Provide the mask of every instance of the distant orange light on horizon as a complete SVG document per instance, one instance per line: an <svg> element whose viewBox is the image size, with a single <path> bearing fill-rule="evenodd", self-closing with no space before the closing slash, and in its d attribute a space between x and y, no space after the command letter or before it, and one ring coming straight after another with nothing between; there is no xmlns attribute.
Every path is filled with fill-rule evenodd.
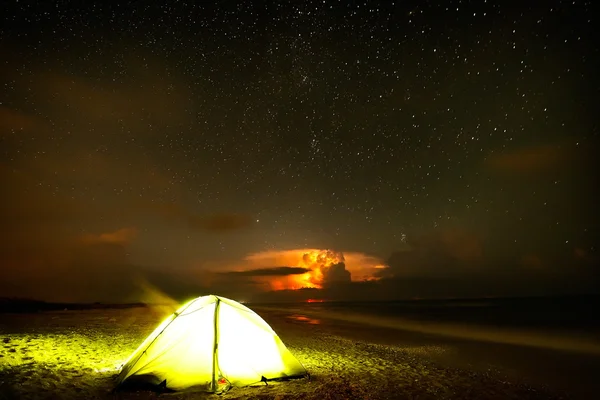
<svg viewBox="0 0 600 400"><path fill-rule="evenodd" d="M269 285L271 290L296 290L304 288L323 288L323 274L322 267L327 267L344 261L346 270L350 272L352 281L377 280L376 270L386 267L380 259L363 253L353 252L347 252L343 253L318 249L294 249L292 250L268 251L251 254L244 259L249 263L247 267L263 267L267 265L282 265L306 268L310 272L294 275L261 277L256 279Z"/></svg>

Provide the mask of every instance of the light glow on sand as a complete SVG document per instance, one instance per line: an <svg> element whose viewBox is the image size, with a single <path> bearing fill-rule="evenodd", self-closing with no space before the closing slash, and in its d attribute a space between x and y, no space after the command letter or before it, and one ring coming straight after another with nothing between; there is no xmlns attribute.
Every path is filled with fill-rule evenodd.
<svg viewBox="0 0 600 400"><path fill-rule="evenodd" d="M105 340L100 340L80 334L32 334L28 335L0 335L0 339L8 351L4 352L0 365L10 366L14 367L28 365L41 365L50 370L78 370L82 372L91 371L98 373L116 372L120 367L124 358L122 349Z"/></svg>
<svg viewBox="0 0 600 400"><path fill-rule="evenodd" d="M96 368L95 367L94 372L99 373L116 373L120 368L121 362L119 362L116 366L110 367L100 368Z"/></svg>
<svg viewBox="0 0 600 400"><path fill-rule="evenodd" d="M79 311L31 314L24 317L17 315L4 315L3 320L13 333L0 333L0 397L30 399L54 398L71 399L89 398L100 399L156 397L152 392L123 393L123 397L110 393L114 386L114 365L120 364L151 331L159 321L158 316L144 308ZM474 382L481 398L521 398L523 393L523 385L508 385L504 382L484 380L475 373L465 380L465 371L459 368L431 367L431 363L420 362L420 357L452 356L456 360L463 354L441 345L409 346L391 346L362 342L332 334L325 322L315 335L315 326L300 320L292 324L279 321L281 332L289 340L294 354L316 379L309 381L291 381L280 385L272 384L249 388L238 388L221 398L304 398L308 399L329 398L371 398L375 387L382 398L394 397L409 398L437 398L453 392L457 398L472 397ZM557 398L542 391L536 398ZM279 312L269 313L270 319L278 320ZM195 395L178 395L173 398L191 398ZM309 318L304 309L297 312ZM284 313L289 313L289 308L283 308Z"/></svg>

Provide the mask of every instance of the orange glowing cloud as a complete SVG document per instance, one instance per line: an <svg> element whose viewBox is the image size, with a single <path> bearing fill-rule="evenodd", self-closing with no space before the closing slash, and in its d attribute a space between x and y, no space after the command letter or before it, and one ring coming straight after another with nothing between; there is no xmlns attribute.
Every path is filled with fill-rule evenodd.
<svg viewBox="0 0 600 400"><path fill-rule="evenodd" d="M82 241L86 243L99 243L114 244L125 245L131 242L137 235L137 229L133 228L123 228L116 231L112 232L98 234L96 235L92 234L88 234L83 236Z"/></svg>
<svg viewBox="0 0 600 400"><path fill-rule="evenodd" d="M360 281L377 279L375 271L383 266L383 262L377 258L363 253L355 252L342 253L329 250L313 249L292 249L290 250L267 251L250 254L244 259L242 267L237 266L236 271L250 271L254 270L261 271L264 266L272 265L285 266L294 266L297 271L286 275L274 274L270 276L254 276L255 280L263 283L272 290L298 289L305 288L321 288L330 281Z"/></svg>

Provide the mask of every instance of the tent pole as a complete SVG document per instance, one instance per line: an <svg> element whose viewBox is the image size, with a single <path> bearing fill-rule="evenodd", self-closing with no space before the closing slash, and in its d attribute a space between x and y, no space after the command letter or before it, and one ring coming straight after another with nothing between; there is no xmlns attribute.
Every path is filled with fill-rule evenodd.
<svg viewBox="0 0 600 400"><path fill-rule="evenodd" d="M217 359L218 355L218 319L220 304L220 300L218 296L215 304L214 321L214 344L213 349L212 372L212 391L216 393L217 387L216 371L218 367L218 363Z"/></svg>

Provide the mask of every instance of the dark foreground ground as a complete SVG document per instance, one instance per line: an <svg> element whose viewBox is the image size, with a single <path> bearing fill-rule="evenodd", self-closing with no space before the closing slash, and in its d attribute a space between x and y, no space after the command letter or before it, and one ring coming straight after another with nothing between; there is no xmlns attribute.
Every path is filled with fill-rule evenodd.
<svg viewBox="0 0 600 400"><path fill-rule="evenodd" d="M255 307L256 311L267 320L294 354L312 374L311 378L250 388L235 388L221 396L198 393L160 395L147 391L119 393L110 393L118 367L162 319L165 311L141 307L125 309L103 309L11 314L0 314L0 399L151 399L155 398L178 399L527 399L599 399L600 356L593 340L572 338L570 342L549 340L544 346L518 345L480 337L468 330L429 325L406 325L402 327L379 320L367 320L300 309ZM440 328L443 335L431 333ZM552 344L562 343L564 348L558 348Z"/></svg>

